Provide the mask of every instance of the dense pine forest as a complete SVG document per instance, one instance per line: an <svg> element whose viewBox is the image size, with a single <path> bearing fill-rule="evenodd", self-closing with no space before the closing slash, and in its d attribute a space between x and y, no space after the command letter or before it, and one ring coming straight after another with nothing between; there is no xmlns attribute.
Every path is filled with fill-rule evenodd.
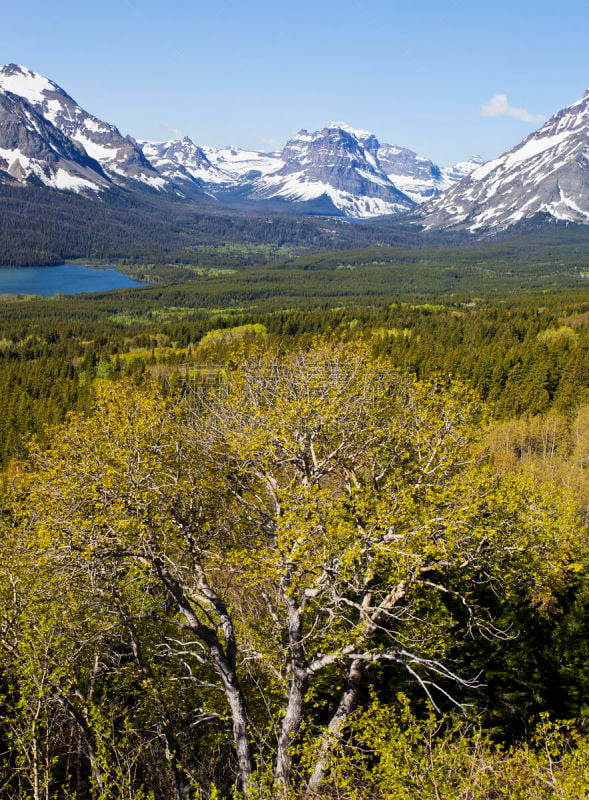
<svg viewBox="0 0 589 800"><path fill-rule="evenodd" d="M575 228L560 236L535 234L475 247L380 247L316 253L298 251L296 242L206 243L173 258L120 256L119 267L151 281L147 288L76 297L5 297L0 305L0 458L3 476L0 569L0 796L13 800L233 799L460 800L581 798L589 782L587 719L589 704L589 294L584 233Z"/></svg>
<svg viewBox="0 0 589 800"><path fill-rule="evenodd" d="M212 201L197 205L174 197L172 193L161 195L156 192L114 191L105 194L100 202L70 193L59 194L42 186L14 184L2 184L0 196L0 265L55 264L71 258L125 259L165 263L170 260L194 260L194 250L204 245L247 242L260 245L289 245L307 252L336 247L359 247L382 242L395 243L411 237L396 225L384 224L357 226L336 218L315 219L283 211L224 208Z"/></svg>

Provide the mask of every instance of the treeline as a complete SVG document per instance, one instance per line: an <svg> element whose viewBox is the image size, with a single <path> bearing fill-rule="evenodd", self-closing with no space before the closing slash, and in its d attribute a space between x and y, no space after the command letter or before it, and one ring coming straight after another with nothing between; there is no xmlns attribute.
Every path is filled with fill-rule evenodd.
<svg viewBox="0 0 589 800"><path fill-rule="evenodd" d="M262 340L271 348L284 351L309 346L318 335L338 341L367 340L375 354L388 356L398 367L425 379L438 373L458 375L482 395L498 419L541 414L553 409L566 414L589 400L589 297L565 294L509 301L451 305L406 302L383 306L260 313L238 311L213 313L181 305L186 299L175 286L97 296L0 304L0 400L3 410L0 455L4 464L11 455L21 451L23 438L32 432L42 435L44 421L61 421L68 410L85 408L94 377L131 377L138 382L146 374L159 375L162 381L191 381L190 364L224 363L234 357L235 337L209 337L205 346L199 343L211 331L235 330L247 339L252 336L244 326L263 326ZM146 311L146 302L158 301Z"/></svg>
<svg viewBox="0 0 589 800"><path fill-rule="evenodd" d="M336 217L315 217L254 207L231 207L201 200L195 202L145 189L117 188L92 199L39 186L1 183L0 188L0 266L53 264L76 258L125 261L134 264L200 264L204 248L226 244L243 246L242 266L258 266L265 259L252 257L247 248L262 245L294 248L308 254L335 251L333 255L299 264L303 268L324 270L342 265L415 264L417 280L412 284L410 273L400 270L405 291L423 292L471 291L474 283L487 289L510 289L518 280L533 289L551 285L546 278L538 283L533 277L550 273L560 286L572 286L571 273L585 270L589 242L586 226L550 224L515 228L507 236L481 243L466 234L425 232L401 219L384 218L357 225ZM443 271L432 284L422 280L422 265L432 272ZM409 249L391 251L390 246ZM515 262L517 266L513 273L509 265Z"/></svg>

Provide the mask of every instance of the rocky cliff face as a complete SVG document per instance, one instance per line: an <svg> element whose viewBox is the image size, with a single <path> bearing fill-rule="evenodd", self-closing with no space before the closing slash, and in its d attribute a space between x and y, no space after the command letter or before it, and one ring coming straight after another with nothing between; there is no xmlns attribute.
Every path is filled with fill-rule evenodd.
<svg viewBox="0 0 589 800"><path fill-rule="evenodd" d="M298 203L315 203L320 200L333 205L334 209L345 215L359 218L380 215L404 213L416 204L395 186L381 169L377 160L378 142L374 136L363 132L359 135L335 124L313 133L303 130L287 142L281 154L282 166L275 172L257 179L252 188L252 196L260 198L274 198L279 197Z"/></svg>
<svg viewBox="0 0 589 800"><path fill-rule="evenodd" d="M453 228L479 232L503 230L523 220L545 214L557 220L580 222L589 222L589 89L582 99L557 113L538 130L501 156L479 167L457 185L441 197L419 209L416 216L427 228Z"/></svg>
<svg viewBox="0 0 589 800"><path fill-rule="evenodd" d="M450 167L441 167L430 160L409 149L389 144L382 144L378 152L379 163L391 181L416 202L420 204L445 192L484 162L479 156L474 156L469 160L455 164Z"/></svg>
<svg viewBox="0 0 589 800"><path fill-rule="evenodd" d="M108 186L110 182L99 164L87 154L85 150L73 142L39 114L32 105L21 97L5 91L0 91L0 174L4 174L5 178L21 182L32 181L58 189L78 191L95 191Z"/></svg>
<svg viewBox="0 0 589 800"><path fill-rule="evenodd" d="M441 168L430 160L406 148L388 144L382 144L378 151L378 158L381 167L390 180L417 203L421 202L447 189L449 184L442 173Z"/></svg>
<svg viewBox="0 0 589 800"><path fill-rule="evenodd" d="M164 188L165 181L149 162L135 140L129 136L122 136L115 126L98 119L83 109L58 85L41 75L18 65L10 64L0 69L0 91L11 93L25 99L45 121L50 123L69 139L81 145L88 156L99 163L112 180L127 179L139 181L157 189Z"/></svg>

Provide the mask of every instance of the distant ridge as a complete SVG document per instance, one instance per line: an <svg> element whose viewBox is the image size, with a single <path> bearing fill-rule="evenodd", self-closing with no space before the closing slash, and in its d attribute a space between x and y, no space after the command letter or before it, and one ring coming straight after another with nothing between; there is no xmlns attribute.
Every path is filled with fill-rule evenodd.
<svg viewBox="0 0 589 800"><path fill-rule="evenodd" d="M374 134L337 121L316 132L300 131L277 153L265 153L234 148L212 148L200 146L187 137L162 143L140 142L82 108L68 93L53 81L23 66L11 63L0 69L0 182L37 183L54 189L103 198L105 191L129 190L168 193L191 200L274 208L301 213L332 215L358 219L405 214L421 202L445 191L477 165L476 161L465 162L444 169L407 148L380 143Z"/></svg>

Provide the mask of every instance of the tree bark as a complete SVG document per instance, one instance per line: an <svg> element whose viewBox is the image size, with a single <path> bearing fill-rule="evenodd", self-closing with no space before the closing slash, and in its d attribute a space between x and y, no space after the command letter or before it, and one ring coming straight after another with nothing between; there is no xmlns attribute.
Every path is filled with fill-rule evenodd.
<svg viewBox="0 0 589 800"><path fill-rule="evenodd" d="M233 734L240 775L242 793L245 800L251 795L253 766L252 761L250 743L245 706L241 690L235 680L225 686L225 693L231 710Z"/></svg>
<svg viewBox="0 0 589 800"><path fill-rule="evenodd" d="M307 691L309 682L309 673L303 641L302 631L303 627L303 609L295 603L292 599L285 595L284 599L287 607L287 626L289 642L291 679L286 710L281 726L278 741L275 769L275 777L279 783L285 796L291 781L292 761L292 741L299 731L303 720L305 695Z"/></svg>
<svg viewBox="0 0 589 800"><path fill-rule="evenodd" d="M236 662L237 648L231 619L225 606L209 586L205 586L207 596L219 613L226 640L225 649L215 629L202 623L194 610L181 582L171 574L164 563L160 558L155 558L154 565L160 578L174 600L178 609L183 615L188 627L200 641L207 646L212 665L222 681L224 691L231 713L234 742L238 763L242 794L245 800L251 796L252 785L253 763L247 721L246 703L236 674Z"/></svg>
<svg viewBox="0 0 589 800"><path fill-rule="evenodd" d="M304 699L308 686L308 671L297 666L293 670L293 675L291 681L287 709L281 727L278 742L276 761L275 776L281 785L285 793L290 784L292 764L292 743L294 738L299 731L302 723L304 710Z"/></svg>
<svg viewBox="0 0 589 800"><path fill-rule="evenodd" d="M345 725L356 706L366 664L360 659L353 659L349 669L347 683L337 708L322 739L314 769L309 779L303 800L310 800L318 795L324 782L330 759L335 745L339 743L343 737Z"/></svg>

